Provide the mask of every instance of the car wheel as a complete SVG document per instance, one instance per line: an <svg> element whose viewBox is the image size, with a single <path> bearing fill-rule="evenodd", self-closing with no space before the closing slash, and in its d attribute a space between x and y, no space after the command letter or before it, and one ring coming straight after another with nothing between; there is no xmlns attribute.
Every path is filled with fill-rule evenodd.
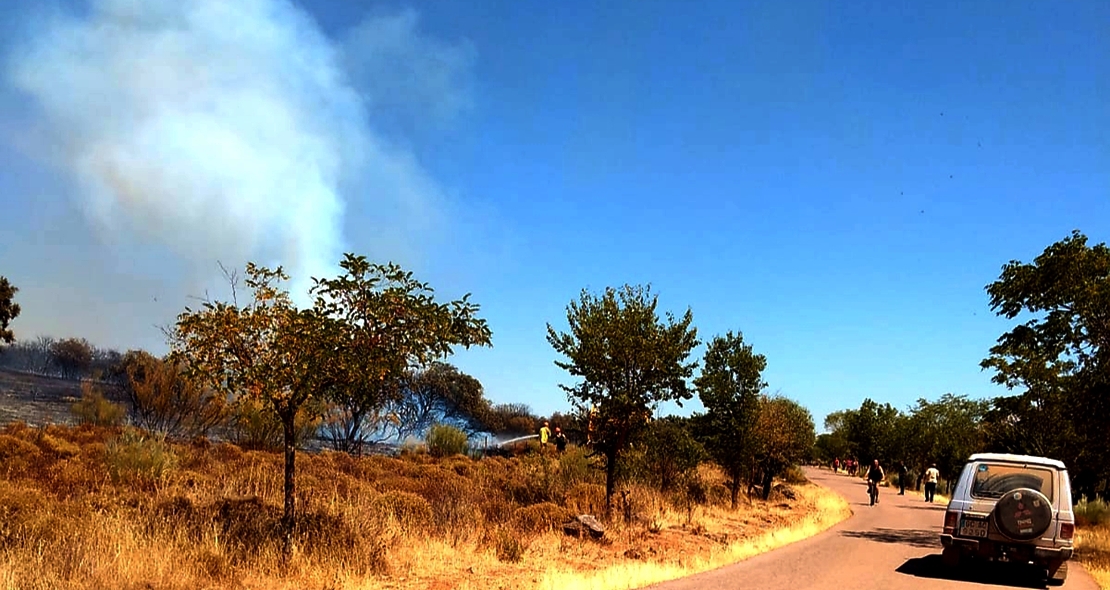
<svg viewBox="0 0 1110 590"><path fill-rule="evenodd" d="M1049 571L1048 582L1051 585L1057 586L1062 585L1066 581L1068 570L1068 563L1065 561L1057 568L1055 572Z"/></svg>
<svg viewBox="0 0 1110 590"><path fill-rule="evenodd" d="M1048 529L1052 522L1052 511L1051 504L1043 494L1030 488L1020 488L1008 492L999 499L992 512L992 519L996 528L1008 538L1017 541L1027 541L1038 538Z"/></svg>

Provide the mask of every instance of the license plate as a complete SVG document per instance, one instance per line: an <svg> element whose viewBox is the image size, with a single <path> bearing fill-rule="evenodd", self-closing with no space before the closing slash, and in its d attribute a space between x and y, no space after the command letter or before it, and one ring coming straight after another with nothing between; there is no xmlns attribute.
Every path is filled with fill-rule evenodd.
<svg viewBox="0 0 1110 590"><path fill-rule="evenodd" d="M964 518L961 523L960 532L961 536L984 538L988 537L988 524L986 520L972 519Z"/></svg>

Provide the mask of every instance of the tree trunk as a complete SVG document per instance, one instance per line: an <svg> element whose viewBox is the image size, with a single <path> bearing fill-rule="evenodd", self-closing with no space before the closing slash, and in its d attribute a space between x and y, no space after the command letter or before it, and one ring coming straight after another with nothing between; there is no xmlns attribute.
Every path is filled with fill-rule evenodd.
<svg viewBox="0 0 1110 590"><path fill-rule="evenodd" d="M617 454L615 450L611 449L607 449L605 453L606 459L606 483L605 506L605 517L607 521L611 521L612 497L615 491L616 467Z"/></svg>
<svg viewBox="0 0 1110 590"><path fill-rule="evenodd" d="M773 481L773 471L770 469L764 469L763 476L763 483L762 496L764 501L769 500Z"/></svg>
<svg viewBox="0 0 1110 590"><path fill-rule="evenodd" d="M292 546L295 521L295 419L296 412L283 412L282 418L284 434L284 507L282 525L282 546L284 562L286 566L290 563L292 555Z"/></svg>
<svg viewBox="0 0 1110 590"><path fill-rule="evenodd" d="M352 410L347 427L346 438L345 444L347 453L352 453L359 457L363 455L363 448L361 436L363 421L365 418L365 411L361 406Z"/></svg>

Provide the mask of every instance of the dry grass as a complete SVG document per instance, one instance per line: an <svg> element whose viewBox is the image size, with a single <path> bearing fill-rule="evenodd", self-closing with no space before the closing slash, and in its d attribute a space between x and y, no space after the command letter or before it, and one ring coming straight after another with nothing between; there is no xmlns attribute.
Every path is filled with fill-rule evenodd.
<svg viewBox="0 0 1110 590"><path fill-rule="evenodd" d="M1082 563L1103 590L1110 590L1110 525L1106 524L1094 527L1082 528L1077 531L1077 560Z"/></svg>
<svg viewBox="0 0 1110 590"><path fill-rule="evenodd" d="M280 567L278 525L281 508L281 459L277 454L243 450L228 444L175 445L109 428L50 426L37 429L18 424L0 430L0 589L258 589L455 588L631 588L710 569L810 536L849 515L844 500L811 484L777 490L771 501L746 504L735 512L723 507L727 497L719 473L706 469L702 475L709 487L709 503L690 506L648 488L631 486L618 511L629 518L612 524L602 542L566 536L558 525L574 512L597 512L602 501L600 474L580 455L570 453L562 459L531 457L473 460L459 456L436 460L424 455L355 458L337 453L298 456L298 530L295 557L287 570Z"/></svg>
<svg viewBox="0 0 1110 590"><path fill-rule="evenodd" d="M1077 552L1076 559L1082 563L1103 590L1110 590L1110 508L1105 501L1089 501L1085 498L1076 505L1077 538L1076 542Z"/></svg>

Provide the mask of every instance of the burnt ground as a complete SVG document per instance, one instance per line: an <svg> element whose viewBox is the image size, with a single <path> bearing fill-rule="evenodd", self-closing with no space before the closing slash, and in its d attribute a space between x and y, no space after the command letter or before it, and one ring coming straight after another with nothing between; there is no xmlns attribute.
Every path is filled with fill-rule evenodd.
<svg viewBox="0 0 1110 590"><path fill-rule="evenodd" d="M0 369L0 426L20 420L34 426L39 426L51 423L64 424L73 424L74 420L70 408L81 396L81 382L14 371L7 369ZM107 397L112 397L110 393L106 392Z"/></svg>

